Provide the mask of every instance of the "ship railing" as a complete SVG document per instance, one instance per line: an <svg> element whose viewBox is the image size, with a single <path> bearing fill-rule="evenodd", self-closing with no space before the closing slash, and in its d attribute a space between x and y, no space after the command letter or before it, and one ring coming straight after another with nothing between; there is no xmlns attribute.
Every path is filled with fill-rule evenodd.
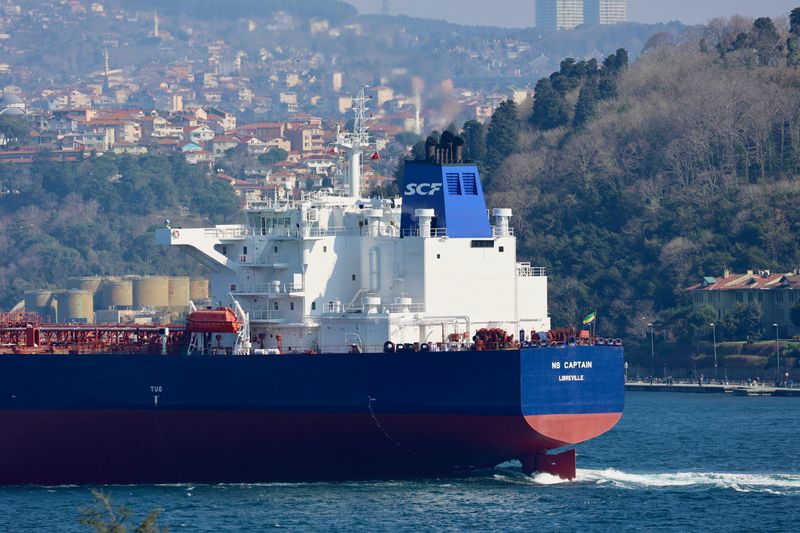
<svg viewBox="0 0 800 533"><path fill-rule="evenodd" d="M546 267L537 267L531 266L531 264L526 262L522 262L517 264L517 277L542 277L546 276Z"/></svg>
<svg viewBox="0 0 800 533"><path fill-rule="evenodd" d="M324 314L367 314L371 306L362 304L347 305L340 302L330 302L324 307ZM392 304L384 304L377 307L377 312L384 313L418 313L426 311L424 303L394 303Z"/></svg>
<svg viewBox="0 0 800 533"><path fill-rule="evenodd" d="M402 237L414 237L421 236L420 227L413 227L411 228L406 228L402 230ZM439 238L448 236L447 232L447 228L431 228L428 236L433 237L437 237Z"/></svg>
<svg viewBox="0 0 800 533"><path fill-rule="evenodd" d="M289 261L287 257L281 255L269 254L259 257L255 255L243 255L245 254L239 256L239 261L241 264L258 266L271 265L288 264Z"/></svg>
<svg viewBox="0 0 800 533"><path fill-rule="evenodd" d="M514 228L509 227L503 228L495 226L492 226L492 233L494 237L505 236L514 236L515 234Z"/></svg>
<svg viewBox="0 0 800 533"><path fill-rule="evenodd" d="M205 235L219 240L230 239L240 239L244 238L249 234L250 230L245 227L230 227L228 228L205 228L204 231Z"/></svg>
<svg viewBox="0 0 800 533"><path fill-rule="evenodd" d="M253 309L247 312L250 320L273 320L279 318L279 311L272 309Z"/></svg>
<svg viewBox="0 0 800 533"><path fill-rule="evenodd" d="M331 226L326 228L314 227L310 228L309 233L310 237L316 237L333 236L342 235L346 234L347 230L346 226Z"/></svg>
<svg viewBox="0 0 800 533"><path fill-rule="evenodd" d="M231 284L231 292L235 294L288 294L292 292L298 292L303 290L303 287L301 283L262 283L240 284Z"/></svg>
<svg viewBox="0 0 800 533"><path fill-rule="evenodd" d="M413 303L409 304L399 303L395 303L391 304L387 304L382 306L383 312L394 313L417 313L425 311L425 307L424 303Z"/></svg>

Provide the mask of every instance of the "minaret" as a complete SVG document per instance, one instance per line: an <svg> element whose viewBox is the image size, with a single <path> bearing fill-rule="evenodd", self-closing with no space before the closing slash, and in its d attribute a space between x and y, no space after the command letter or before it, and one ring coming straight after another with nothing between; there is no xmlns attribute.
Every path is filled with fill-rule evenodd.
<svg viewBox="0 0 800 533"><path fill-rule="evenodd" d="M157 13L157 11L154 11L154 20L153 35L155 38L159 38L159 21Z"/></svg>
<svg viewBox="0 0 800 533"><path fill-rule="evenodd" d="M389 4L389 0L382 0L382 5L381 14L387 16L391 14L390 6Z"/></svg>
<svg viewBox="0 0 800 533"><path fill-rule="evenodd" d="M109 90L110 86L109 79L109 53L106 45L104 48L104 75L103 92L105 93Z"/></svg>

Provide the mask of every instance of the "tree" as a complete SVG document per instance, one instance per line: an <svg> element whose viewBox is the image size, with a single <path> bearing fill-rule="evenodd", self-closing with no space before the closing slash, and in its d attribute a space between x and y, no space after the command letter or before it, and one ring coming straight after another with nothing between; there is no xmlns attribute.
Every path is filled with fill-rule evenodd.
<svg viewBox="0 0 800 533"><path fill-rule="evenodd" d="M616 52L606 57L603 62L603 69L605 73L616 76L625 69L627 68L629 61L629 53L623 48L619 48Z"/></svg>
<svg viewBox="0 0 800 533"><path fill-rule="evenodd" d="M756 51L760 65L770 65L775 64L782 53L783 49L780 43L780 37L774 24L769 17L760 17L755 20L753 24L752 35L752 44Z"/></svg>
<svg viewBox="0 0 800 533"><path fill-rule="evenodd" d="M282 148L272 147L265 153L258 156L258 161L265 164L269 165L273 165L286 160L288 156L288 152Z"/></svg>
<svg viewBox="0 0 800 533"><path fill-rule="evenodd" d="M109 495L101 491L92 489L92 494L96 499L96 507L88 507L81 510L80 523L92 529L97 533L126 533L129 527L128 523L133 513L125 506L114 507ZM157 523L161 510L157 508L148 514L140 524L132 530L136 533L154 533L167 532L166 528L160 528Z"/></svg>
<svg viewBox="0 0 800 533"><path fill-rule="evenodd" d="M520 128L516 104L511 99L501 103L494 113L486 137L486 169L489 174L498 168L506 157L517 150L519 133Z"/></svg>
<svg viewBox="0 0 800 533"><path fill-rule="evenodd" d="M461 135L464 141L464 158L476 162L483 162L486 156L486 129L483 123L475 120L465 122Z"/></svg>
<svg viewBox="0 0 800 533"><path fill-rule="evenodd" d="M692 309L692 310L687 317L687 332L690 337L696 339L704 336L709 333L709 325L715 321L717 317L716 313L712 307L708 305L703 305Z"/></svg>
<svg viewBox="0 0 800 533"><path fill-rule="evenodd" d="M795 36L800 36L800 7L794 9L790 12L789 21L790 25L789 30L790 35Z"/></svg>
<svg viewBox="0 0 800 533"><path fill-rule="evenodd" d="M0 116L0 136L4 136L7 142L22 143L27 139L30 133L30 126L21 118L13 116L4 116Z"/></svg>
<svg viewBox="0 0 800 533"><path fill-rule="evenodd" d="M551 80L547 78L543 78L536 83L535 93L533 107L533 112L530 119L533 124L543 130L553 129L565 125L568 121L568 116L566 102L562 94L554 88Z"/></svg>
<svg viewBox="0 0 800 533"><path fill-rule="evenodd" d="M787 64L790 66L796 66L800 65L800 8L796 8L791 11L789 19L790 24L789 33L787 40Z"/></svg>
<svg viewBox="0 0 800 533"><path fill-rule="evenodd" d="M800 302L794 306L790 310L790 318L794 326L800 328Z"/></svg>
<svg viewBox="0 0 800 533"><path fill-rule="evenodd" d="M764 333L761 323L762 314L760 306L756 302L746 303L736 303L731 311L726 315L722 322L723 330L730 340L753 340L762 337Z"/></svg>
<svg viewBox="0 0 800 533"><path fill-rule="evenodd" d="M599 96L598 81L593 78L586 81L581 88L576 105L573 125L578 128L585 124L594 114Z"/></svg>

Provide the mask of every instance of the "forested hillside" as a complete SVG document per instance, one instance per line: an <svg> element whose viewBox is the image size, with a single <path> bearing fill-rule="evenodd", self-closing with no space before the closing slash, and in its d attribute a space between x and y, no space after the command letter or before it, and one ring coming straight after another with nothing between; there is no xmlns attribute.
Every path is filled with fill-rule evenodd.
<svg viewBox="0 0 800 533"><path fill-rule="evenodd" d="M239 203L225 182L209 180L201 170L187 164L179 154L172 156L114 156L92 157L80 162L60 163L41 161L23 169L15 165L0 165L0 309L7 309L19 301L25 289L62 286L68 276L103 274L175 274L200 272L195 262L184 257L179 251L155 247L153 229L162 226L166 217L175 225L190 225L239 219Z"/></svg>
<svg viewBox="0 0 800 533"><path fill-rule="evenodd" d="M468 152L480 161L492 206L512 206L521 240L521 257L550 268L550 307L555 323L572 323L597 308L599 333L627 338L629 345L645 340L648 323L656 322L661 344L678 348L702 334L709 318L694 315L685 289L704 275L719 275L726 266L739 271L756 267L786 272L800 266L800 73L800 11L795 12L789 29L768 19L716 21L688 42L676 44L663 35L652 38L645 53L630 66L624 49L608 57L604 63L563 61L561 70L538 84L535 102L518 108L509 102L498 108L487 130L472 122L464 126Z"/></svg>

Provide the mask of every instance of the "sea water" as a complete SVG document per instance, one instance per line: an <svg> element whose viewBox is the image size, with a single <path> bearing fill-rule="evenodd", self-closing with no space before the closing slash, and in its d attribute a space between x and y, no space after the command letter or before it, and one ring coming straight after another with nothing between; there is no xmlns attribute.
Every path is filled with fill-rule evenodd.
<svg viewBox="0 0 800 533"><path fill-rule="evenodd" d="M115 503L127 505L140 520L152 508L164 509L159 523L174 531L258 531L277 528L293 531L571 531L592 532L629 531L800 531L800 398L734 397L720 394L627 393L624 418L613 431L578 447L578 478L570 483L545 474L528 477L513 463L465 477L404 481L223 485L103 486ZM0 487L0 531L89 531L78 523L80 509L94 503L88 487Z"/></svg>

